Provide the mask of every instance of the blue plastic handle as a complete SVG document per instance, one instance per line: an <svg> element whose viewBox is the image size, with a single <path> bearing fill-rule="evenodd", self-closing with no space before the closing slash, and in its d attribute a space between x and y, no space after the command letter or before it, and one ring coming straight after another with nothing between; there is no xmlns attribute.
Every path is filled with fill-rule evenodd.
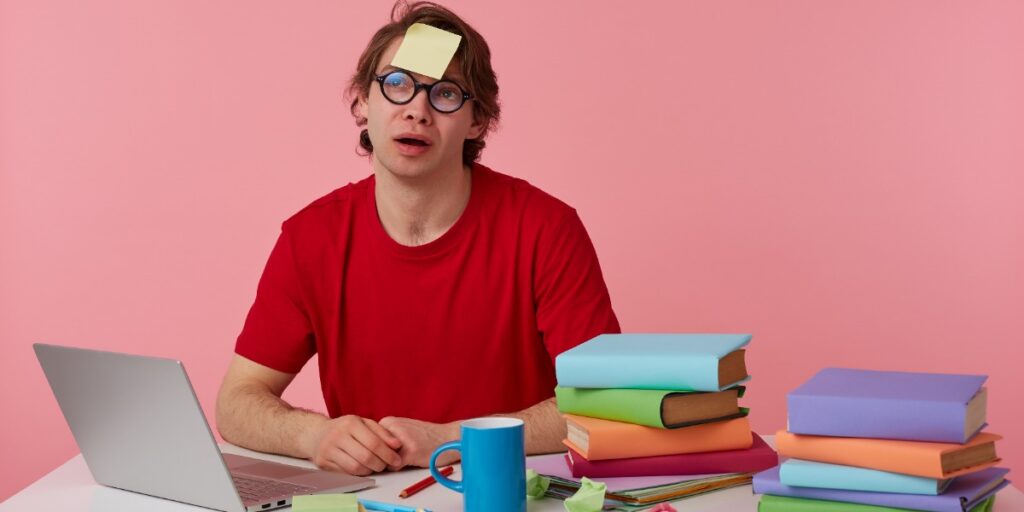
<svg viewBox="0 0 1024 512"><path fill-rule="evenodd" d="M463 494L463 482L450 479L438 472L436 465L436 460L441 453L448 450L452 450L461 451L461 441L452 441L440 445L433 453L430 460L429 470L434 479L439 483L448 488Z"/></svg>

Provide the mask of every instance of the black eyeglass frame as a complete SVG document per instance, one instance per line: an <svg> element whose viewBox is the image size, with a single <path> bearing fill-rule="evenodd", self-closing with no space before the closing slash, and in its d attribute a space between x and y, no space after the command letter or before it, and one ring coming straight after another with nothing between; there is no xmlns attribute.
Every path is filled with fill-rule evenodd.
<svg viewBox="0 0 1024 512"><path fill-rule="evenodd" d="M420 90L425 90L427 95L428 103L435 111L448 114L456 112L462 108L467 101L474 99L472 95L468 93L457 83L451 80L443 79L430 84L425 84L418 81L409 73L401 70L396 70L374 77L379 85L382 95L390 102L397 105L404 105L413 101ZM430 93L434 87L442 83L449 83L453 85L462 93L461 102L455 109L449 111L441 110L432 102ZM414 92L407 101L395 101L384 91L384 84L387 78L395 74L399 74L407 76L412 82L414 86Z"/></svg>

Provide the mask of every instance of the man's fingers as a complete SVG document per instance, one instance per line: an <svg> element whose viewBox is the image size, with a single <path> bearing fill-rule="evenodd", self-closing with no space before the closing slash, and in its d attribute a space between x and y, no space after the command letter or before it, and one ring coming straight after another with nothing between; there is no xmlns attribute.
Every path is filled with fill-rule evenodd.
<svg viewBox="0 0 1024 512"><path fill-rule="evenodd" d="M372 420L365 419L366 426L376 435L385 442L387 446L391 448L397 455L396 460L388 460L388 457L383 459L388 462L388 469L394 471L398 470L407 465L403 451L403 442L384 426Z"/></svg>
<svg viewBox="0 0 1024 512"><path fill-rule="evenodd" d="M401 465L402 459L400 455L391 447L387 441L387 437L394 437L389 434L383 438L374 427L381 428L377 423L365 419L362 428L353 428L351 431L353 438L357 441L376 458L380 460L384 466L394 466ZM382 471L385 468L381 467L378 471Z"/></svg>
<svg viewBox="0 0 1024 512"><path fill-rule="evenodd" d="M341 448L346 454L359 463L375 472L383 471L388 465L388 463L368 448L354 435L347 438L342 441ZM383 441L378 441L378 444L383 445Z"/></svg>
<svg viewBox="0 0 1024 512"><path fill-rule="evenodd" d="M328 455L329 463L335 464L342 472L355 475L364 476L372 474L374 470L361 463L361 462L341 448L333 448ZM354 443L354 439L349 441Z"/></svg>
<svg viewBox="0 0 1024 512"><path fill-rule="evenodd" d="M385 440L390 447L394 450L399 450L402 446L402 442L397 437L381 424L369 419L364 419L364 423L381 438Z"/></svg>

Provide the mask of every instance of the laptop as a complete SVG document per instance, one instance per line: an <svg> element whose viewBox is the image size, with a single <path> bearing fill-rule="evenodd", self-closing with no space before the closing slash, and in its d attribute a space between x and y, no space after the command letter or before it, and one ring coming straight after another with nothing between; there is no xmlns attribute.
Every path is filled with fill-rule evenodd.
<svg viewBox="0 0 1024 512"><path fill-rule="evenodd" d="M176 360L34 343L37 357L72 433L95 480L102 485L222 511L235 512L265 511L289 506L293 495L354 491L374 486L373 479L276 463L220 452L181 362Z"/></svg>

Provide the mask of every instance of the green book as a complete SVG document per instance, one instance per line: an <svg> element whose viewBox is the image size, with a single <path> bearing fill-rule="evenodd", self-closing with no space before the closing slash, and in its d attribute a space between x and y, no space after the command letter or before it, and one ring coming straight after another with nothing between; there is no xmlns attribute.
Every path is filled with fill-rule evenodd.
<svg viewBox="0 0 1024 512"><path fill-rule="evenodd" d="M916 509L897 508L844 502L819 500L768 495L762 495L758 505L758 512L908 512ZM969 512L992 512L995 500L995 494L974 506Z"/></svg>
<svg viewBox="0 0 1024 512"><path fill-rule="evenodd" d="M558 386L555 390L558 407L560 412L661 428L677 428L747 416L749 409L738 407L738 399L744 393L745 387L739 386L716 392L705 392L669 390L576 388Z"/></svg>

